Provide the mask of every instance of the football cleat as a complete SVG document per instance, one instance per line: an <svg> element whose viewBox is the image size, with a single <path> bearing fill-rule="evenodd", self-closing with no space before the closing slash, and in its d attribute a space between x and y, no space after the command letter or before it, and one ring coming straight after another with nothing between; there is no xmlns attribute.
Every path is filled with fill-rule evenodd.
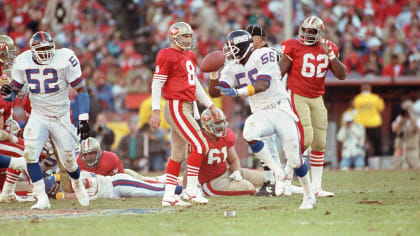
<svg viewBox="0 0 420 236"><path fill-rule="evenodd" d="M207 204L209 200L202 196L202 195L199 189L197 188L198 189L189 190L187 189L183 192L182 197L185 200L187 200L197 204Z"/></svg>
<svg viewBox="0 0 420 236"><path fill-rule="evenodd" d="M79 179L75 180L71 180L72 188L73 188L79 203L80 203L81 206L88 206L89 204L89 197L85 188L82 181Z"/></svg>
<svg viewBox="0 0 420 236"><path fill-rule="evenodd" d="M316 197L334 197L334 193L322 190L320 187L317 191L314 192L316 193L314 193Z"/></svg>
<svg viewBox="0 0 420 236"><path fill-rule="evenodd" d="M274 190L275 196L280 196L284 194L285 190L285 175L282 169L281 168L281 172L278 174L274 174L276 182L275 185L275 192Z"/></svg>
<svg viewBox="0 0 420 236"><path fill-rule="evenodd" d="M44 194L39 194L36 196L38 199L37 203L30 208L32 209L40 209L38 210L46 209L51 207L48 197L46 193L42 193Z"/></svg>
<svg viewBox="0 0 420 236"><path fill-rule="evenodd" d="M303 197L303 201L300 207L298 208L302 210L309 209L313 209L314 206L316 202L316 199L314 195L312 194L310 195L308 195Z"/></svg>
<svg viewBox="0 0 420 236"><path fill-rule="evenodd" d="M0 202L3 203L10 203L17 202L16 195L12 193L13 194L7 194L3 192L0 195Z"/></svg>
<svg viewBox="0 0 420 236"><path fill-rule="evenodd" d="M192 205L188 202L182 201L179 195L175 195L175 194L167 198L163 198L162 201L162 206L187 206Z"/></svg>
<svg viewBox="0 0 420 236"><path fill-rule="evenodd" d="M265 181L264 183L259 190L255 195L256 196L274 196L274 187L275 185L270 183L269 181Z"/></svg>

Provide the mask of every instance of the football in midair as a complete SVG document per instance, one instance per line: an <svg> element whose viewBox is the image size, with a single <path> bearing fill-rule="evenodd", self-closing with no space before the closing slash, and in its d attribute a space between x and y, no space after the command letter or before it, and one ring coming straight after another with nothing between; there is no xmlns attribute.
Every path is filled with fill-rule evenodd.
<svg viewBox="0 0 420 236"><path fill-rule="evenodd" d="M225 60L225 53L222 51L213 51L205 56L202 61L200 66L200 70L203 72L211 72L216 71L221 68L224 64Z"/></svg>

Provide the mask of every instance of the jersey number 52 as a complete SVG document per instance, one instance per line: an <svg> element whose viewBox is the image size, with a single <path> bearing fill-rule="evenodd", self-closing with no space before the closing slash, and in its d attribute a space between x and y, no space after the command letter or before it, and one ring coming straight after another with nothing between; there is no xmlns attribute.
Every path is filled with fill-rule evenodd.
<svg viewBox="0 0 420 236"><path fill-rule="evenodd" d="M31 93L40 93L41 91L41 83L43 83L43 85L45 93L50 93L58 91L59 89L58 82L57 84L58 78L58 74L56 70L52 68L46 68L41 72L41 74L39 69L29 69L25 70L27 80L29 85L29 89Z"/></svg>

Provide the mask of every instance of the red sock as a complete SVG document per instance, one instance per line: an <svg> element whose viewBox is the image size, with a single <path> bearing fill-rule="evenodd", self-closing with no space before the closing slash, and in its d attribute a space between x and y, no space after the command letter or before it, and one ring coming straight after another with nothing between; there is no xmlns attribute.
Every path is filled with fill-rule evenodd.
<svg viewBox="0 0 420 236"><path fill-rule="evenodd" d="M15 184L18 180L19 176L21 172L21 171L10 168L7 169L6 177L6 181L12 184Z"/></svg>
<svg viewBox="0 0 420 236"><path fill-rule="evenodd" d="M312 151L311 150L310 159L310 163L311 167L314 166L319 167L323 167L324 161L324 152Z"/></svg>
<svg viewBox="0 0 420 236"><path fill-rule="evenodd" d="M171 159L170 159L167 165L166 174L166 184L177 185L178 180L177 179L177 178L179 175L181 167L181 163L179 163Z"/></svg>
<svg viewBox="0 0 420 236"><path fill-rule="evenodd" d="M202 160L203 160L203 156L194 151L193 153L192 151L187 161L187 175L190 176L198 176L198 175Z"/></svg>

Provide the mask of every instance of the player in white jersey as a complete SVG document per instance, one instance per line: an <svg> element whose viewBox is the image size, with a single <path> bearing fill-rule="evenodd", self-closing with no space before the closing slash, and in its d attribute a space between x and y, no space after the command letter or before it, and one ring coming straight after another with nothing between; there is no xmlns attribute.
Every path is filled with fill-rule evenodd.
<svg viewBox="0 0 420 236"><path fill-rule="evenodd" d="M273 170L275 177L275 194L278 196L284 194L285 180L286 176L292 178L294 170L298 178L304 189L304 193L303 202L299 209L312 209L316 201L314 195L311 191L310 180L308 174L308 167L300 155L299 144L299 133L296 123L298 120L292 109L288 94L281 82L281 75L276 56L276 52L269 48L254 49L251 35L247 31L241 30L237 30L228 34L226 42L223 50L226 54L227 62L221 73L220 80L213 74L210 81L210 93L214 95L241 96L248 96L252 114L246 119L243 134L244 138L248 143L250 147L259 159L263 160L268 167ZM261 138L275 133L281 142L287 161L285 168L286 174L285 175L279 164L271 158L269 148L265 145Z"/></svg>
<svg viewBox="0 0 420 236"><path fill-rule="evenodd" d="M164 192L165 183L154 182L156 181L139 180L127 174L118 174L111 176L104 176L86 171L81 171L81 177L91 200L95 199L112 198L114 199L123 198L157 197L162 197ZM65 199L73 199L76 197L71 193L64 193L62 197ZM178 185L175 191L176 195L182 193L182 186ZM59 193L56 197L61 198Z"/></svg>
<svg viewBox="0 0 420 236"><path fill-rule="evenodd" d="M81 72L80 64L74 52L68 49L55 50L55 44L52 38L48 33L40 31L34 34L30 41L30 50L21 53L15 60L12 72L12 83L2 86L1 93L4 99L11 101L24 85L28 84L32 109L31 115L26 125L24 132L25 147L23 154L27 162L27 167L33 186L33 192L38 200L32 209L42 209L51 207L44 189L44 183L42 179L42 173L39 163L39 155L49 136L57 149L59 158L71 178L71 183L77 195L79 203L83 206L89 205L89 198L83 184L79 179L80 171L76 161L74 152L78 139L75 129L70 120L70 102L68 97L70 86L78 92L78 103L80 113L78 131L83 139L87 138L89 134L88 116L89 108L89 98Z"/></svg>

